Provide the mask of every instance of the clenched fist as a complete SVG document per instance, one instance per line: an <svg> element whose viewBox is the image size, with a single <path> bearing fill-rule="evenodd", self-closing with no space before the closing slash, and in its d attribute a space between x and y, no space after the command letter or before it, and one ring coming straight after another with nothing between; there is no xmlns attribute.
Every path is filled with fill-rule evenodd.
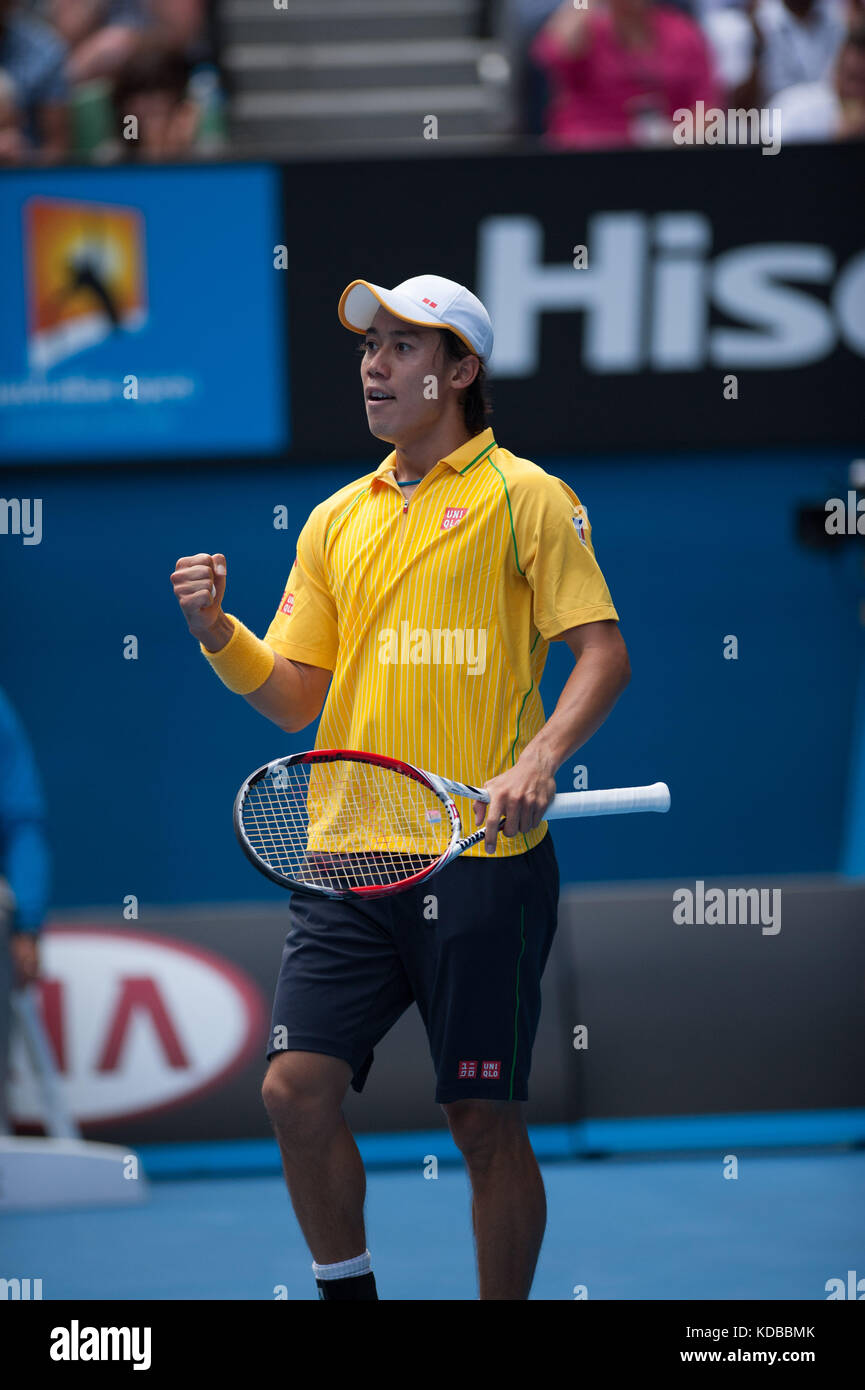
<svg viewBox="0 0 865 1390"><path fill-rule="evenodd" d="M171 583L191 633L201 641L216 625L222 616L221 602L226 589L226 557L219 553L212 555L201 553L194 556L179 558L171 578Z"/></svg>

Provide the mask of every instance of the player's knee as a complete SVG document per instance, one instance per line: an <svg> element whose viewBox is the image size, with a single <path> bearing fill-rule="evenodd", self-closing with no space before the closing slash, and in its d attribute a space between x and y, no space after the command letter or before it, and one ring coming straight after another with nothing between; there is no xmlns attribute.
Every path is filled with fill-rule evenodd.
<svg viewBox="0 0 865 1390"><path fill-rule="evenodd" d="M285 1053L272 1059L262 1085L262 1099L267 1112L282 1139L293 1137L299 1141L318 1137L337 1122L347 1082L342 1072L347 1072L350 1080L350 1068L336 1059L301 1053Z"/></svg>
<svg viewBox="0 0 865 1390"><path fill-rule="evenodd" d="M443 1105L453 1139L469 1166L481 1166L491 1161L495 1154L501 1152L502 1146L515 1142L521 1142L525 1135L522 1107L516 1103L487 1100L464 1100Z"/></svg>

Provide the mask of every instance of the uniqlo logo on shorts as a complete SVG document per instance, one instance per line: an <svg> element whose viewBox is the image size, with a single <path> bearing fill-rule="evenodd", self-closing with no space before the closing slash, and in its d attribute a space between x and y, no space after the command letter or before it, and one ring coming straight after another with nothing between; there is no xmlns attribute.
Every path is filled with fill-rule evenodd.
<svg viewBox="0 0 865 1390"><path fill-rule="evenodd" d="M445 509L440 529L450 529L460 522L467 513L467 508L450 507Z"/></svg>
<svg viewBox="0 0 865 1390"><path fill-rule="evenodd" d="M290 616L293 610L294 602L295 597L293 593L287 593L284 597L280 610L283 614Z"/></svg>
<svg viewBox="0 0 865 1390"><path fill-rule="evenodd" d="M482 1079L500 1079L500 1069L501 1065L500 1061L482 1061Z"/></svg>
<svg viewBox="0 0 865 1390"><path fill-rule="evenodd" d="M477 1073L477 1061L460 1061L458 1069L458 1079L471 1079L476 1077Z"/></svg>

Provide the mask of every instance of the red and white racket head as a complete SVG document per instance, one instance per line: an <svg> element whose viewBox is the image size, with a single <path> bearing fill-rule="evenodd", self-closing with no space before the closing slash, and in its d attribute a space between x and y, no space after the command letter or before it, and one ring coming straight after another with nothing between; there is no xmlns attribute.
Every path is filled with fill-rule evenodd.
<svg viewBox="0 0 865 1390"><path fill-rule="evenodd" d="M440 779L401 760L357 750L317 749L271 761L250 775L237 793L234 808L234 827L242 848L257 870L281 886L334 899L386 897L421 883L448 863L463 832L457 807Z"/></svg>

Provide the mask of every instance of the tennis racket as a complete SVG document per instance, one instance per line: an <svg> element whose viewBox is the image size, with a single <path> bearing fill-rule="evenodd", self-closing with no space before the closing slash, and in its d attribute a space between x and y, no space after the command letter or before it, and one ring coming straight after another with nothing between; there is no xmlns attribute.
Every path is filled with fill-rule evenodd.
<svg viewBox="0 0 865 1390"><path fill-rule="evenodd" d="M454 796L490 803L486 790L437 775L391 757L354 750L316 749L272 761L250 774L240 789L234 803L234 828L244 853L261 873L281 886L337 899L386 897L420 884L486 836L484 825L465 836ZM544 812L544 819L652 811L665 812L670 804L669 788L660 782L650 786L557 794Z"/></svg>

